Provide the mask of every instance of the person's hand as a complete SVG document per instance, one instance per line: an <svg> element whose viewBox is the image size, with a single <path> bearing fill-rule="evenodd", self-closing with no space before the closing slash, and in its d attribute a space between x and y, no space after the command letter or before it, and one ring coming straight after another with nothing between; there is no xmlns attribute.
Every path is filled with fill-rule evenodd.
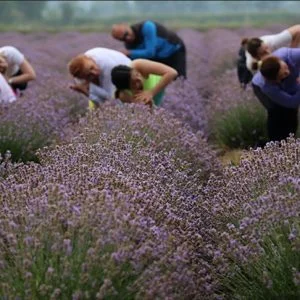
<svg viewBox="0 0 300 300"><path fill-rule="evenodd" d="M82 91L80 86L78 85L69 85L69 88L75 91L80 92Z"/></svg>
<svg viewBox="0 0 300 300"><path fill-rule="evenodd" d="M296 82L297 80L297 84L300 84L300 77L297 77Z"/></svg>
<svg viewBox="0 0 300 300"><path fill-rule="evenodd" d="M141 103L148 104L153 101L153 95L151 91L141 91L134 95L134 99L136 103Z"/></svg>
<svg viewBox="0 0 300 300"><path fill-rule="evenodd" d="M118 50L126 56L129 56L130 55L130 51L126 49L120 49L122 50Z"/></svg>
<svg viewBox="0 0 300 300"><path fill-rule="evenodd" d="M86 88L84 86L80 85L70 85L69 88L75 91L82 93L86 95L88 92Z"/></svg>

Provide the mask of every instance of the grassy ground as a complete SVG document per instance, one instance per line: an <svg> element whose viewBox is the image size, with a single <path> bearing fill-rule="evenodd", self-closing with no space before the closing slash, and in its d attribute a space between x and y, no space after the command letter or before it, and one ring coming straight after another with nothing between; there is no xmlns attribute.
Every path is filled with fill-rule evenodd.
<svg viewBox="0 0 300 300"><path fill-rule="evenodd" d="M240 162L243 154L246 150L238 149L232 149L225 151L219 157L219 158L223 166L238 165L239 165Z"/></svg>

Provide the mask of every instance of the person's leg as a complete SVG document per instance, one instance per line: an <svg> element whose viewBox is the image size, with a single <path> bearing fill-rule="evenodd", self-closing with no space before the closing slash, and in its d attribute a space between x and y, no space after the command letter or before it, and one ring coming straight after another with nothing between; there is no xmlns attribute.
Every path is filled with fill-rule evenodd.
<svg viewBox="0 0 300 300"><path fill-rule="evenodd" d="M293 110L282 107L271 101L271 99L263 93L259 87L253 84L252 83L253 90L255 95L261 103L267 110L267 128L268 136L270 141L279 141L286 138L290 132L294 134L295 128ZM289 120L290 117L293 121Z"/></svg>
<svg viewBox="0 0 300 300"><path fill-rule="evenodd" d="M179 78L180 77L185 77L183 78L187 79L186 70L186 50L184 45L182 45L182 47L179 51L175 52L172 56L168 58L169 62L169 65L175 69L178 73Z"/></svg>
<svg viewBox="0 0 300 300"><path fill-rule="evenodd" d="M169 57L168 58L156 60L157 61L161 63L165 64L175 69L178 73L178 77L183 77L186 79L187 79L186 72L186 52L185 47L183 44L182 48Z"/></svg>
<svg viewBox="0 0 300 300"><path fill-rule="evenodd" d="M274 109L268 110L267 127L268 134L270 141L279 141L285 138L286 136L286 128L282 116L280 109Z"/></svg>
<svg viewBox="0 0 300 300"><path fill-rule="evenodd" d="M179 78L181 76L185 78L183 79L187 79L186 68L186 50L184 45L182 45L182 47L179 51L175 53L173 58L172 59L172 60L174 64L174 68L177 70Z"/></svg>
<svg viewBox="0 0 300 300"><path fill-rule="evenodd" d="M296 135L298 123L298 110L296 109L292 109L278 106L277 108L272 109L268 111L268 130L269 136L271 141L279 141L285 139L291 134L292 134Z"/></svg>
<svg viewBox="0 0 300 300"><path fill-rule="evenodd" d="M291 133L296 136L298 124L298 109L288 108L281 108L282 123L284 124L283 129L283 138L287 138Z"/></svg>
<svg viewBox="0 0 300 300"><path fill-rule="evenodd" d="M11 86L14 91L18 90L22 91L26 89L28 85L28 84L26 81L25 83L13 84L11 84ZM21 70L20 70L15 74L14 75L14 76L18 76L23 74Z"/></svg>

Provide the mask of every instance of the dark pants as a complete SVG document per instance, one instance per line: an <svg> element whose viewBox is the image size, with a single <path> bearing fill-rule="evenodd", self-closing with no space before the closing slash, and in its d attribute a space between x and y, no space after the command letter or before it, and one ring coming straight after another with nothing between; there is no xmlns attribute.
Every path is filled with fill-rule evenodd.
<svg viewBox="0 0 300 300"><path fill-rule="evenodd" d="M28 83L26 81L25 83L13 84L11 84L11 86L14 91L19 90L23 91L24 90L27 88ZM20 70L15 74L12 76L18 76L23 74L21 70Z"/></svg>
<svg viewBox="0 0 300 300"><path fill-rule="evenodd" d="M182 76L186 79L187 78L186 73L186 51L185 46L183 43L182 46L179 50L169 57L163 59L155 60L157 61L167 65L173 68L178 72L178 76Z"/></svg>
<svg viewBox="0 0 300 300"><path fill-rule="evenodd" d="M261 91L260 87L257 86L253 84L252 85L254 93L259 100L266 109L268 114L267 121L267 129L270 141L279 141L288 137L290 133L296 135L298 124L298 108L287 108L277 104L273 101Z"/></svg>

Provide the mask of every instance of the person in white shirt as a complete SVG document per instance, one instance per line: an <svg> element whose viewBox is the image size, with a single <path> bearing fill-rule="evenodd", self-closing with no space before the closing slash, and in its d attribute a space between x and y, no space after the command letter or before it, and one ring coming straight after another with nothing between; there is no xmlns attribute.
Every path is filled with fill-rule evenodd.
<svg viewBox="0 0 300 300"><path fill-rule="evenodd" d="M20 51L16 48L12 46L5 46L0 48L0 71L6 78L9 84L10 84L14 91L21 90L25 90L29 81L36 79L36 75L34 69L28 61Z"/></svg>
<svg viewBox="0 0 300 300"><path fill-rule="evenodd" d="M68 67L69 73L77 80L75 84L70 86L70 88L89 97L89 107L92 109L102 103L109 99L114 98L116 88L115 87L111 80L111 70L118 65L125 65L130 66L131 60L121 52L115 50L104 48L94 48L87 51L83 54L78 55L69 62Z"/></svg>
<svg viewBox="0 0 300 300"><path fill-rule="evenodd" d="M271 35L266 35L259 38L243 39L242 44L246 44L246 49L245 53L246 57L246 65L249 71L255 74L255 68L253 68L257 62L261 60L274 51L278 49L283 47L287 47L296 48L300 46L300 25L295 25L277 34Z"/></svg>
<svg viewBox="0 0 300 300"><path fill-rule="evenodd" d="M0 104L5 104L10 103L16 101L16 96L9 84L8 84L6 80L2 74L0 74Z"/></svg>

